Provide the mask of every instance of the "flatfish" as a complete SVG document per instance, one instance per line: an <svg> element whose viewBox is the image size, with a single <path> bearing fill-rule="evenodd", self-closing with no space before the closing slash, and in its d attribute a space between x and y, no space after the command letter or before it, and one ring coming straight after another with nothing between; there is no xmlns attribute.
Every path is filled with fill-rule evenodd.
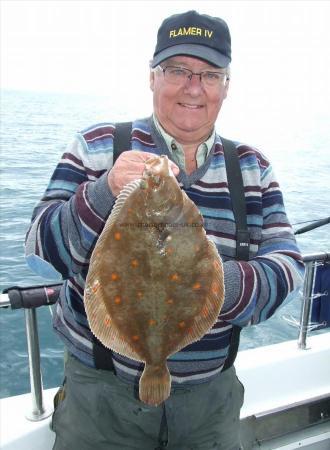
<svg viewBox="0 0 330 450"><path fill-rule="evenodd" d="M203 225L203 219L197 207L180 187L169 166L169 159L165 156L155 156L147 160L142 178L127 185L119 195L92 254L86 282L84 301L90 327L95 336L108 348L125 356L145 363L143 372L139 382L139 397L145 404L158 405L170 396L171 378L167 365L167 358L181 349L198 340L215 324L223 303L224 295L223 266L214 243L207 238Z"/></svg>

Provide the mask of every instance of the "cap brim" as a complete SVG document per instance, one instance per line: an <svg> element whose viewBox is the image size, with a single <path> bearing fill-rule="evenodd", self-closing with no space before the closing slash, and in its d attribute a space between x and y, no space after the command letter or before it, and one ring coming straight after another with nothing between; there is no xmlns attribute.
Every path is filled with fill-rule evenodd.
<svg viewBox="0 0 330 450"><path fill-rule="evenodd" d="M217 67L224 68L228 66L231 60L230 58L209 47L201 45L195 44L181 44L173 46L167 48L155 55L152 61L151 66L153 68L155 67L165 60L171 57L180 55L184 55L191 56L204 60Z"/></svg>

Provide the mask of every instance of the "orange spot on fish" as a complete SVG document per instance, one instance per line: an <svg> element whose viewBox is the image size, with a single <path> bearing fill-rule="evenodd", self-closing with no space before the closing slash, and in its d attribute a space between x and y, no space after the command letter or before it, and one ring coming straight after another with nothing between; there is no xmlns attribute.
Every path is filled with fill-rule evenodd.
<svg viewBox="0 0 330 450"><path fill-rule="evenodd" d="M170 247L167 247L165 251L166 255L172 255L174 251L173 247L169 246Z"/></svg>
<svg viewBox="0 0 330 450"><path fill-rule="evenodd" d="M153 326L156 325L157 322L155 321L157 320L151 319L149 321L149 326Z"/></svg>
<svg viewBox="0 0 330 450"><path fill-rule="evenodd" d="M133 335L132 338L133 341L136 342L140 339L140 336L138 335Z"/></svg>
<svg viewBox="0 0 330 450"><path fill-rule="evenodd" d="M195 245L195 250L196 252L200 251L200 247L201 249L200 245Z"/></svg>
<svg viewBox="0 0 330 450"><path fill-rule="evenodd" d="M108 327L110 324L111 320L109 316L106 316L104 320L104 325Z"/></svg>
<svg viewBox="0 0 330 450"><path fill-rule="evenodd" d="M179 281L180 278L178 274L176 273L175 273L171 275L170 278L171 281Z"/></svg>
<svg viewBox="0 0 330 450"><path fill-rule="evenodd" d="M140 291L138 291L137 294L138 299L141 299L143 297L143 293Z"/></svg>
<svg viewBox="0 0 330 450"><path fill-rule="evenodd" d="M114 239L118 241L122 238L120 237L122 237L120 232L115 232L114 235Z"/></svg>
<svg viewBox="0 0 330 450"><path fill-rule="evenodd" d="M174 302L175 301L171 298L169 299L167 299L166 302L168 304L173 304Z"/></svg>
<svg viewBox="0 0 330 450"><path fill-rule="evenodd" d="M138 260L137 259L133 259L132 261L131 259L131 266L135 268L139 265Z"/></svg>
<svg viewBox="0 0 330 450"><path fill-rule="evenodd" d="M219 294L219 288L217 283L213 282L211 286L212 293L217 294L215 295Z"/></svg>
<svg viewBox="0 0 330 450"><path fill-rule="evenodd" d="M120 304L122 301L121 297L117 295L118 296L115 296L114 300L115 304Z"/></svg>
<svg viewBox="0 0 330 450"><path fill-rule="evenodd" d="M220 269L220 264L218 260L214 260L213 263L214 268L218 270Z"/></svg>
<svg viewBox="0 0 330 450"><path fill-rule="evenodd" d="M100 283L97 279L93 284L91 290L92 288L93 293L95 293L99 290L100 286Z"/></svg>
<svg viewBox="0 0 330 450"><path fill-rule="evenodd" d="M205 305L202 310L202 315L204 318L208 317L209 311L207 307Z"/></svg>
<svg viewBox="0 0 330 450"><path fill-rule="evenodd" d="M185 321L182 321L178 323L178 327L182 329L185 328L186 324Z"/></svg>
<svg viewBox="0 0 330 450"><path fill-rule="evenodd" d="M201 283L197 282L193 284L193 289L195 290L199 290L201 287Z"/></svg>
<svg viewBox="0 0 330 450"><path fill-rule="evenodd" d="M112 273L111 276L111 280L113 281L117 281L119 279L119 275L116 273Z"/></svg>

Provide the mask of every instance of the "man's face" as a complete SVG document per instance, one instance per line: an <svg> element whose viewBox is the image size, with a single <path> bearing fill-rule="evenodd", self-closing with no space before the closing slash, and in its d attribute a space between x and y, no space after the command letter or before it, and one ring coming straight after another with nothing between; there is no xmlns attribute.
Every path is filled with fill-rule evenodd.
<svg viewBox="0 0 330 450"><path fill-rule="evenodd" d="M154 111L163 128L181 144L189 144L200 143L208 137L214 125L223 102L227 94L229 81L224 82L219 85L204 87L198 76L193 76L191 80L187 79L183 85L178 85L170 84L165 78L161 70L151 71L150 78L150 86L153 93L153 97ZM195 73L206 71L224 71L224 69L218 69L204 61L192 57L184 56L176 56L165 61L161 66L177 66L186 68Z"/></svg>

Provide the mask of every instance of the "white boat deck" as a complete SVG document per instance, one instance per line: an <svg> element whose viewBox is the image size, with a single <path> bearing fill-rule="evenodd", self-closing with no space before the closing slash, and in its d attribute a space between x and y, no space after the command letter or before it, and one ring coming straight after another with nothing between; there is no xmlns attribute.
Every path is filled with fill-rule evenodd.
<svg viewBox="0 0 330 450"><path fill-rule="evenodd" d="M311 337L307 340L308 350L297 349L297 341L289 341L282 343L239 352L235 365L239 377L245 387L245 402L241 411L241 418L270 411L288 405L294 404L330 393L330 332Z"/></svg>
<svg viewBox="0 0 330 450"><path fill-rule="evenodd" d="M239 352L235 365L237 369L238 376L245 386L245 401L241 413L242 419L252 416L261 416L271 411L276 410L330 394L330 333L325 333L308 338L308 350L302 350L298 349L296 340L283 343ZM1 399L0 406L1 426L0 431L0 449L5 450L51 450L54 442L54 435L49 427L50 417L40 422L31 422L25 418L25 413L29 411L31 406L30 394ZM330 420L313 429L279 438L271 443L262 443L253 448L290 450L297 449L330 450ZM51 406L53 397L56 389L44 391L45 399L45 404Z"/></svg>

